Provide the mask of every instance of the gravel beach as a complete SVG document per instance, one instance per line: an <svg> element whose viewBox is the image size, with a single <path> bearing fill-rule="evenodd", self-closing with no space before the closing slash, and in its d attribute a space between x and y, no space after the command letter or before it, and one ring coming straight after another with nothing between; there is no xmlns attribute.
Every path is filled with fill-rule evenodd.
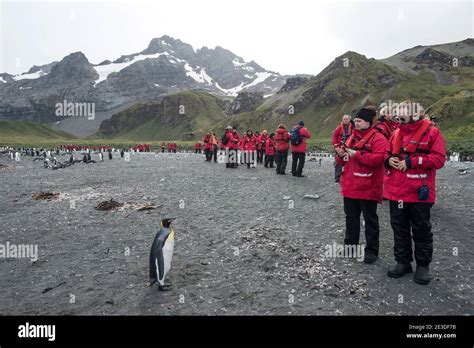
<svg viewBox="0 0 474 348"><path fill-rule="evenodd" d="M334 170L331 159L323 157L322 166L317 162L307 162L304 170L305 178L275 175L274 170L263 167L228 169L222 164L204 162L204 155L182 153L172 154L141 153L132 155L127 163L115 152L114 159L92 164L79 163L64 169L54 170L44 168L42 161L33 161L33 157L22 157L20 163L1 156L0 179L0 243L38 245L38 258L35 262L25 258L0 258L0 315L347 315L473 315L473 245L474 208L472 203L474 167L471 163L448 163L438 174L438 200L432 210L434 253L431 267L432 281L427 287L413 283L413 274L397 279L386 277L387 267L393 263L393 234L389 221L388 203L384 202L378 209L380 224L380 259L370 266L354 259L326 257L326 246L343 242L345 222L339 185L334 182ZM152 241L163 217L175 217L175 252L168 280L174 285L171 292L160 292L148 284L148 258ZM158 209L141 211L126 208L115 211L99 211L94 208L101 201L112 199L121 202L154 203ZM59 198L47 201L31 199L34 193L43 192L60 192ZM471 168L467 175L458 175L459 168ZM304 195L319 195L311 199ZM366 243L362 232L361 243ZM69 156L60 156L62 162Z"/></svg>

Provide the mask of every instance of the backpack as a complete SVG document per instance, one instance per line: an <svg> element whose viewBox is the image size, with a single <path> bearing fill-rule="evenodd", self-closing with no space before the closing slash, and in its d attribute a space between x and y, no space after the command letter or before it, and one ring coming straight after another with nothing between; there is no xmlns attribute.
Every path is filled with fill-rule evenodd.
<svg viewBox="0 0 474 348"><path fill-rule="evenodd" d="M229 137L225 134L224 134L221 139L223 145L227 145L229 141Z"/></svg>
<svg viewBox="0 0 474 348"><path fill-rule="evenodd" d="M303 139L303 138L300 134L300 128L298 127L296 127L292 129L291 134L291 145L297 146L298 145L302 143Z"/></svg>

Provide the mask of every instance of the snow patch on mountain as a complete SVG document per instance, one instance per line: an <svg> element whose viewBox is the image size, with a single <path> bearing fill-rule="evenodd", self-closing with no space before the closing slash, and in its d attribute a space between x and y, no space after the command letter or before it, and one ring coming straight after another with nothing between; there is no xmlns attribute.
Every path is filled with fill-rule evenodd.
<svg viewBox="0 0 474 348"><path fill-rule="evenodd" d="M263 82L268 78L272 76L276 76L275 74L267 72L258 72L254 74L258 76L251 82L247 84L242 83L238 86L228 89L226 89L222 88L217 82L215 85L218 89L227 95L232 96L237 96L238 93L245 89L256 85Z"/></svg>
<svg viewBox="0 0 474 348"><path fill-rule="evenodd" d="M139 61L147 59L157 58L163 55L169 56L169 52L165 52L159 53L149 55L145 55L141 54L135 56L131 59L127 59L124 63L111 63L106 65L94 66L94 68L99 75L99 78L94 82L94 87L101 82L106 80L109 74L120 71L125 68Z"/></svg>
<svg viewBox="0 0 474 348"><path fill-rule="evenodd" d="M237 95L243 88L244 85L243 81L239 86L234 87L230 89L226 89L222 88L216 81L216 87L225 94L231 96L237 96Z"/></svg>
<svg viewBox="0 0 474 348"><path fill-rule="evenodd" d="M247 63L241 62L239 58L236 58L232 61L235 67L239 67L244 65Z"/></svg>
<svg viewBox="0 0 474 348"><path fill-rule="evenodd" d="M41 70L38 71L33 73L28 74L24 74L18 75L11 77L16 81L17 81L25 79L36 79L45 75L47 75L47 73L45 73Z"/></svg>
<svg viewBox="0 0 474 348"><path fill-rule="evenodd" d="M253 86L265 81L265 80L271 76L274 76L274 74L267 72L258 72L256 73L257 77L254 81L244 87L247 88Z"/></svg>
<svg viewBox="0 0 474 348"><path fill-rule="evenodd" d="M185 65L186 75L189 76L199 83L206 83L212 86L213 82L213 81L211 77L207 74L204 68L201 68L199 72L195 71L186 61ZM199 67L196 68L199 69Z"/></svg>
<svg viewBox="0 0 474 348"><path fill-rule="evenodd" d="M201 70L201 74L203 78L207 83L211 85L213 84L213 80L206 72L204 68L202 69Z"/></svg>

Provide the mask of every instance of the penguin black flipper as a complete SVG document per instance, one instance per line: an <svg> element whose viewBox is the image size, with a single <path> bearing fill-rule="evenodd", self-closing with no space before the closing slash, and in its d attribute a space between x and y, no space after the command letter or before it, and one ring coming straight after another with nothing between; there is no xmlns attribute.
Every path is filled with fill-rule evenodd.
<svg viewBox="0 0 474 348"><path fill-rule="evenodd" d="M157 281L158 277L156 268L155 264L156 254L155 250L156 248L156 244L158 243L158 239L159 231L154 238L150 252L149 263L149 272L150 286L154 284Z"/></svg>
<svg viewBox="0 0 474 348"><path fill-rule="evenodd" d="M164 271L164 262L162 249L165 242L170 232L169 230L160 229L154 239L150 253L150 261L149 259L150 267L150 285L153 285L159 279L163 277Z"/></svg>

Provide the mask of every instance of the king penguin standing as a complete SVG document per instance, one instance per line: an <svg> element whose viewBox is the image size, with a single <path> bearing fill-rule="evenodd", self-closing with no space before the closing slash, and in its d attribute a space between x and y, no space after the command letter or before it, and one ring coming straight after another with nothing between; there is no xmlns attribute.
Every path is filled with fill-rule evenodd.
<svg viewBox="0 0 474 348"><path fill-rule="evenodd" d="M149 274L150 278L150 286L158 281L158 290L165 291L171 290L171 284L165 284L165 278L171 267L171 263L174 251L174 230L169 227L174 218L169 218L161 220L160 229L155 237L151 248L150 257L150 270Z"/></svg>

